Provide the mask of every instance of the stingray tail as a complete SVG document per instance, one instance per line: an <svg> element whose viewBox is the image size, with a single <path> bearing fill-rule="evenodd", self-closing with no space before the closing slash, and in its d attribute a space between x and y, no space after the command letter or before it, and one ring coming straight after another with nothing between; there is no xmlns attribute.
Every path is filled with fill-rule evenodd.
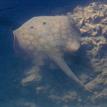
<svg viewBox="0 0 107 107"><path fill-rule="evenodd" d="M81 86L84 87L84 85L81 81L80 79L79 81L79 79L72 71L69 67L65 62L63 58L60 57L62 56L52 55L54 54L49 54L49 57L59 66L66 75L77 83Z"/></svg>

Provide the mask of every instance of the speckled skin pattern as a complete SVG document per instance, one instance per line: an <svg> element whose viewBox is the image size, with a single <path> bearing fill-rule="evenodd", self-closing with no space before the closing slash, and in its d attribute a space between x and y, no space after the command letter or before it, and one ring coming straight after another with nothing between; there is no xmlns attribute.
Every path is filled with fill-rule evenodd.
<svg viewBox="0 0 107 107"><path fill-rule="evenodd" d="M80 45L79 39L71 33L71 27L69 23L70 23L67 16L44 16L42 17L35 17L31 19L22 25L21 27L17 29L13 32L15 37L15 39L17 39L19 45L24 51L34 53L34 55L37 50L42 51L54 51L52 52L59 51L61 54L62 52L67 50L73 52L71 51L75 51L79 49Z"/></svg>

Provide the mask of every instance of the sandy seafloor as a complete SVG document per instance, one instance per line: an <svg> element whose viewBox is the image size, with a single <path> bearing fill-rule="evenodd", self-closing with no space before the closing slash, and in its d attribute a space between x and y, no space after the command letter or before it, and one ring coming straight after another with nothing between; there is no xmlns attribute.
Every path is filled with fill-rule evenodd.
<svg viewBox="0 0 107 107"><path fill-rule="evenodd" d="M91 1L87 0L58 0L0 0L0 107L106 107L107 105L105 102L95 103L88 102L85 97L88 97L88 93L85 92L81 89L73 82L69 79L61 72L59 72L60 70L53 64L51 68L55 68L51 70L48 66L49 62L47 61L45 66L43 68L44 76L43 74L44 81L43 81L39 83L31 83L32 84L26 86L22 86L20 82L23 77L24 73L24 72L28 71L31 65L32 64L28 61L23 60L23 58L16 56L14 52L13 45L13 38L12 31L18 27L26 21L32 17L36 16L51 15L59 15L64 14L69 11L70 11L78 5L84 5ZM81 54L83 57L85 53L79 52L71 58L71 56L67 56L67 58L73 60L69 65L71 66L74 71L78 71L77 76L79 73L78 69L82 68L81 67L81 62L84 66L87 59L88 58L82 57L81 58ZM63 94L68 92L68 96L71 90L76 90L82 98L83 99L75 100L76 96L74 92L74 101L69 102L65 101L62 100L65 100L60 98L62 97L54 98L54 95L59 96L63 96L65 95ZM40 87L36 88L39 84Z"/></svg>

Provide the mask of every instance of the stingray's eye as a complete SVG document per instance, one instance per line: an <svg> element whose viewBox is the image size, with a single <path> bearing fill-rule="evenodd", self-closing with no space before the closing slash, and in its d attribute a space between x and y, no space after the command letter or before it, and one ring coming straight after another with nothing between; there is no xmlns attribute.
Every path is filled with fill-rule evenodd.
<svg viewBox="0 0 107 107"><path fill-rule="evenodd" d="M30 26L31 29L35 28L33 27L35 26Z"/></svg>
<svg viewBox="0 0 107 107"><path fill-rule="evenodd" d="M47 24L45 23L47 22L43 22L43 25Z"/></svg>

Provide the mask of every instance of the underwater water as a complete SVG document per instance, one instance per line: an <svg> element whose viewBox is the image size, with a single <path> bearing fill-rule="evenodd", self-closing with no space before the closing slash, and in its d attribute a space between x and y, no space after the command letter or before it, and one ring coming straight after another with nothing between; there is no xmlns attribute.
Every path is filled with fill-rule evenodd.
<svg viewBox="0 0 107 107"><path fill-rule="evenodd" d="M49 59L50 60L44 60L44 62L40 60L39 62L35 62L35 65L30 59L26 59L22 57L24 56L19 55L17 51L14 47L14 41L13 30L17 29L19 27L28 20L33 17L40 16L64 15L68 12L73 10L77 5L82 6L86 5L91 2L89 1L91 0L80 0L76 1L72 0L19 0L0 0L0 107L55 107L106 107L107 105L106 101L107 99L107 95L105 99L91 100L89 99L93 98L94 94L90 92L88 92L82 88L74 81L73 81L65 75L57 65ZM69 53L65 55L65 60L75 74L79 77L79 75L84 74L86 74L91 77L89 78L93 78L97 75L96 71L95 74L91 65L89 62L89 57L87 57L86 52L91 46L87 46L80 47L80 48L77 52L73 54L69 54ZM35 71L36 70L37 70L36 75L36 77L31 77ZM31 81L30 80L26 83L26 79L29 79L30 77ZM40 67L38 67L38 64L40 64ZM107 46L106 49L104 46L104 50L106 50ZM98 88L101 89L100 85Z"/></svg>

